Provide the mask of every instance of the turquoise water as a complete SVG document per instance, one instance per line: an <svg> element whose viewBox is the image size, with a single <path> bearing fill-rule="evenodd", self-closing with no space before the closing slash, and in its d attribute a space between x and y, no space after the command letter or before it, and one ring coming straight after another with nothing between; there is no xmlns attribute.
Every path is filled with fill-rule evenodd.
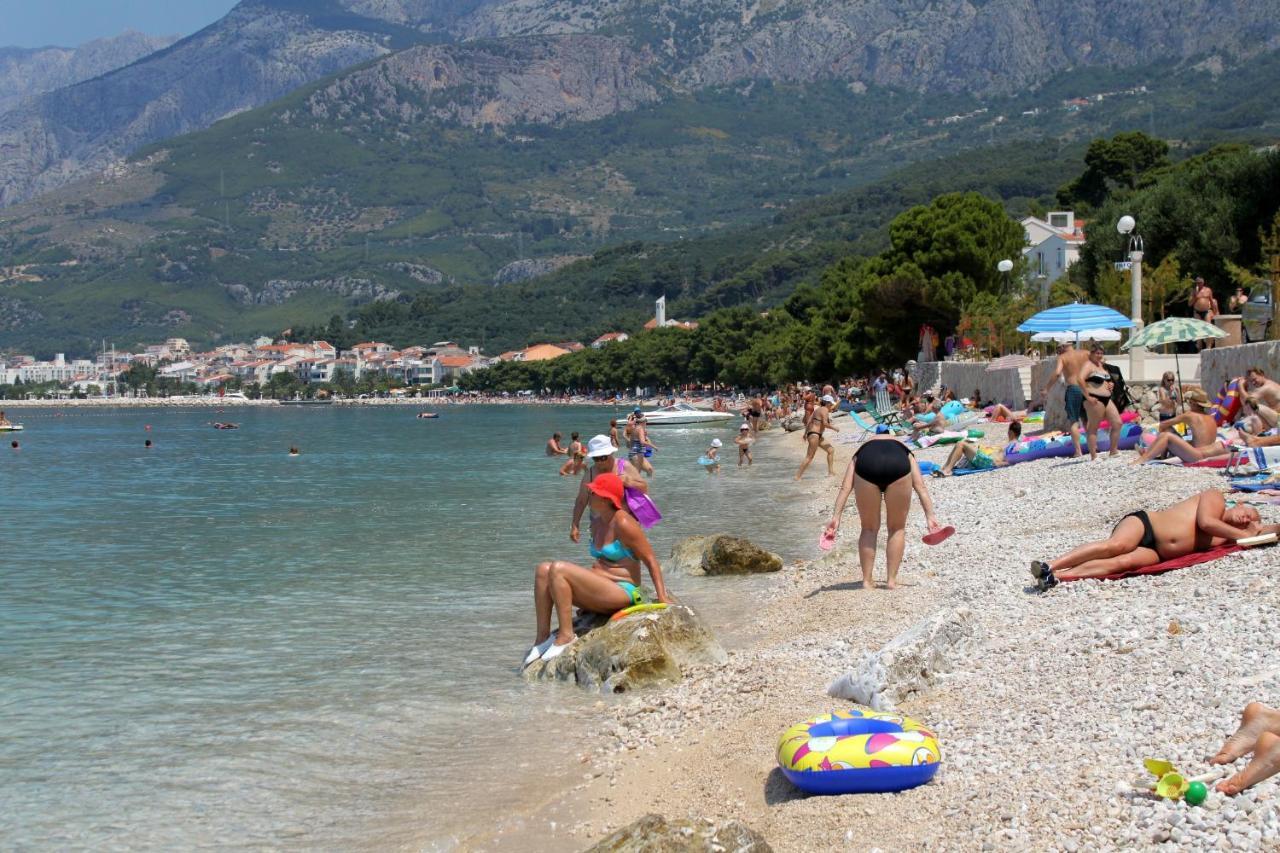
<svg viewBox="0 0 1280 853"><path fill-rule="evenodd" d="M159 410L25 410L19 451L0 446L0 516L5 544L0 619L0 832L6 847L184 847L196 844L361 847L446 847L460 831L492 824L536 795L533 779L581 773L571 743L598 698L561 685L525 686L515 668L532 638L531 578L536 561L551 557L586 560L585 549L566 538L576 482L560 478L541 447L552 430L606 431L611 411L594 407L448 407L440 420L417 420L411 408L237 409L224 414ZM756 467L710 478L694 462L714 435L729 443L729 427L653 431L660 446L653 494L668 518L652 535L661 558L677 536L716 531L744 534L788 557L800 556L812 537L781 524L780 505L800 492L789 484L790 466L761 449ZM671 587L712 619L727 622L754 581L672 578ZM235 419L238 431L211 430L213 418Z"/></svg>

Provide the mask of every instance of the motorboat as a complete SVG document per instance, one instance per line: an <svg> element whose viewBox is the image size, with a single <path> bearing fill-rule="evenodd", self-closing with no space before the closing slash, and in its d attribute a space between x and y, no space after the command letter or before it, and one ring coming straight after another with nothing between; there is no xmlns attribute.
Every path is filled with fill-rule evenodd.
<svg viewBox="0 0 1280 853"><path fill-rule="evenodd" d="M25 427L21 424L11 423L0 424L0 432L12 432L23 431Z"/></svg>
<svg viewBox="0 0 1280 853"><path fill-rule="evenodd" d="M650 426L714 424L732 420L738 417L735 413L708 411L698 409L686 403L681 402L644 413L645 422Z"/></svg>

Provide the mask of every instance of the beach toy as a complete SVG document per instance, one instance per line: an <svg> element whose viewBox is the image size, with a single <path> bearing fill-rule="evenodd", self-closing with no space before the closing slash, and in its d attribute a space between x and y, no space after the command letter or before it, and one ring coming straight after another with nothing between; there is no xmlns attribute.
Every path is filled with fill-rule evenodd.
<svg viewBox="0 0 1280 853"><path fill-rule="evenodd" d="M918 460L917 463L922 475L928 476L932 474L932 472L940 469L940 466L936 463L926 460Z"/></svg>
<svg viewBox="0 0 1280 853"><path fill-rule="evenodd" d="M1122 424L1126 424L1134 422L1138 420L1140 416L1137 412L1129 411L1121 413L1121 420ZM1099 429L1109 429L1110 425L1108 420L1104 420L1099 423Z"/></svg>
<svg viewBox="0 0 1280 853"><path fill-rule="evenodd" d="M651 458L654 452L653 448L649 446L645 446L643 454L645 458Z"/></svg>
<svg viewBox="0 0 1280 853"><path fill-rule="evenodd" d="M1019 449L1005 453L1009 465L1044 458L1052 458L1072 455L1072 444L1069 434L1050 439L1037 439L1018 445ZM1142 427L1138 424L1129 424L1122 427L1118 450L1128 450L1136 446L1142 433ZM1099 431L1097 445L1099 452L1111 450L1109 433ZM1082 433L1081 438L1082 452L1087 452L1087 441Z"/></svg>
<svg viewBox="0 0 1280 853"><path fill-rule="evenodd" d="M836 541L836 535L824 528L818 544L819 548L823 551L831 551Z"/></svg>
<svg viewBox="0 0 1280 853"><path fill-rule="evenodd" d="M935 531L926 534L922 537L922 541L926 544L931 546L939 544L955 533L954 526L947 525Z"/></svg>
<svg viewBox="0 0 1280 853"><path fill-rule="evenodd" d="M629 511L646 531L662 520L663 516L654 503L645 492L627 486L624 490L624 495ZM617 460L616 472L620 477L625 469L626 464L625 460Z"/></svg>
<svg viewBox="0 0 1280 853"><path fill-rule="evenodd" d="M660 611L666 609L668 605L664 603L643 603L630 606L613 614L610 618L610 621L618 621L628 616L643 613Z"/></svg>
<svg viewBox="0 0 1280 853"><path fill-rule="evenodd" d="M1202 804L1207 797L1208 791L1206 783L1214 781L1228 771L1222 768L1207 773L1199 777L1185 778L1171 762L1154 759L1144 759L1144 767L1155 777L1156 781L1146 780L1137 783L1137 787L1153 792L1159 797L1172 800L1183 799L1190 805L1195 806Z"/></svg>
<svg viewBox="0 0 1280 853"><path fill-rule="evenodd" d="M792 726L779 739L777 759L783 774L796 786L809 793L830 794L901 791L926 783L932 779L940 766L941 752L936 736L911 718L856 705L848 709L818 716Z"/></svg>
<svg viewBox="0 0 1280 853"><path fill-rule="evenodd" d="M719 464L719 460L703 455L697 460L699 465L710 467Z"/></svg>

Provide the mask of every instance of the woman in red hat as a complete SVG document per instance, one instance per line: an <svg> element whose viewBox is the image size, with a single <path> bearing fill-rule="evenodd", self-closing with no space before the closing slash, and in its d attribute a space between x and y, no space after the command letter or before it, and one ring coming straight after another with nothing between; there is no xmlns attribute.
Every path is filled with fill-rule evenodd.
<svg viewBox="0 0 1280 853"><path fill-rule="evenodd" d="M535 587L536 630L535 641L524 661L524 667L539 659L550 660L562 653L576 638L572 627L574 607L607 614L641 603L641 564L646 566L652 579L658 602L670 603L659 563L641 525L625 508L623 480L613 472L596 476L588 485L591 511L601 520L589 549L595 563L589 569L560 559L542 562L535 568ZM551 615L553 607L557 615L559 630L552 636Z"/></svg>

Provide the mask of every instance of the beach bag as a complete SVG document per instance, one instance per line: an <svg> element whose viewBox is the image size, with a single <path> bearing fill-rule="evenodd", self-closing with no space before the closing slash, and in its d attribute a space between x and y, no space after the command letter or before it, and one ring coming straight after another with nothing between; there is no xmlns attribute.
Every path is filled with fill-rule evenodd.
<svg viewBox="0 0 1280 853"><path fill-rule="evenodd" d="M624 493L628 508L644 529L648 530L662 520L663 516L654 503L646 493L626 486ZM625 468L626 461L622 460L617 460L617 474L621 476Z"/></svg>

